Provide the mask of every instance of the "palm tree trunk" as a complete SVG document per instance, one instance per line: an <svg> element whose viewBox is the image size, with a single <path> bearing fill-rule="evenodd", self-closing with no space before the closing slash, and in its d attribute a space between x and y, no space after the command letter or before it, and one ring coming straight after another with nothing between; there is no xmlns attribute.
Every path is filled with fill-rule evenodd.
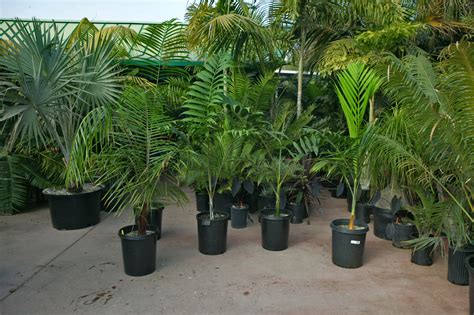
<svg viewBox="0 0 474 315"><path fill-rule="evenodd" d="M303 86L303 82L304 60L304 56L305 36L306 38L305 30L306 29L302 28L300 40L300 49L299 58L298 71L298 75L297 106L297 117L301 117L300 116L302 112L302 106Z"/></svg>
<svg viewBox="0 0 474 315"><path fill-rule="evenodd" d="M369 102L369 123L373 123L375 119L375 96L372 96L372 97Z"/></svg>
<svg viewBox="0 0 474 315"><path fill-rule="evenodd" d="M148 211L148 203L145 203L142 208L142 210L139 215L137 220L138 230L138 235L146 235L146 231L148 223L147 219Z"/></svg>

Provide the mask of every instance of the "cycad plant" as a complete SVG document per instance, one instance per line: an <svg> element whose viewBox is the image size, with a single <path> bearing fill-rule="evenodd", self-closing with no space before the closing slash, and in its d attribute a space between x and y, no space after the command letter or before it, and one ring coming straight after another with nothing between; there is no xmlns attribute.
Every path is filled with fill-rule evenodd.
<svg viewBox="0 0 474 315"><path fill-rule="evenodd" d="M325 169L331 173L336 167L344 180L352 195L351 214L348 229L354 229L356 201L361 180L362 172L367 159L366 153L364 147L366 143L370 130L364 120L369 102L372 98L380 86L382 82L375 71L360 63L355 63L350 65L344 70L339 73L337 77L336 92L345 116L350 140L347 146L341 148L336 144L326 152L321 153L321 156L312 168L313 172Z"/></svg>
<svg viewBox="0 0 474 315"><path fill-rule="evenodd" d="M2 70L0 77L2 108L0 120L9 120L14 124L7 143L9 151L20 142L31 148L58 150L62 155L65 169L69 166L74 137L82 119L90 110L102 106L108 106L116 101L120 92L117 62L115 58L115 41L112 36L86 37L67 46L67 39L53 27L49 30L47 26L35 21L28 23L17 21L12 28L16 36L4 42L0 50L0 66ZM66 185L68 190L80 190L80 183L70 177Z"/></svg>

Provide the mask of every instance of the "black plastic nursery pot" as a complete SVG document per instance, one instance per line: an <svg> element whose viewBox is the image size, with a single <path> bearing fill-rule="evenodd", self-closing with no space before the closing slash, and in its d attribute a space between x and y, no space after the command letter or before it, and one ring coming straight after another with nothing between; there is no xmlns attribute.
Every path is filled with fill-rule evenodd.
<svg viewBox="0 0 474 315"><path fill-rule="evenodd" d="M339 183L339 180L328 180L326 179L321 181L321 186L325 188L334 189L336 189ZM318 177L322 178L325 176L323 175L321 176L317 175Z"/></svg>
<svg viewBox="0 0 474 315"><path fill-rule="evenodd" d="M245 205L240 206L234 205L231 208L231 227L234 228L239 229L246 228L247 226L247 219L249 206Z"/></svg>
<svg viewBox="0 0 474 315"><path fill-rule="evenodd" d="M249 209L248 211L249 213L253 213L258 212L259 195L257 190L256 188L252 194L247 194L244 200L245 203L249 205Z"/></svg>
<svg viewBox="0 0 474 315"><path fill-rule="evenodd" d="M127 275L134 276L144 276L154 272L156 268L156 244L157 240L156 231L153 230L153 227L148 227L146 235L139 236L136 232L139 228L135 225L130 225L120 229L118 234L121 239L123 260L124 264L124 270Z"/></svg>
<svg viewBox="0 0 474 315"><path fill-rule="evenodd" d="M330 226L332 230L332 262L339 267L348 268L358 268L362 266L363 262L363 254L365 245L366 235L369 229L367 224L356 220L355 223L356 228L352 230L348 229L349 219L337 219L331 222Z"/></svg>
<svg viewBox="0 0 474 315"><path fill-rule="evenodd" d="M231 206L232 206L234 202L234 198L230 192L224 192L222 193L217 193L214 195L213 204L215 210L219 212L225 212L228 216L229 219L231 216Z"/></svg>
<svg viewBox="0 0 474 315"><path fill-rule="evenodd" d="M196 202L196 208L198 212L208 212L209 210L209 197L206 191L197 191L195 192Z"/></svg>
<svg viewBox="0 0 474 315"><path fill-rule="evenodd" d="M337 188L329 188L330 193L332 198L341 199L346 199L348 196L347 192L344 188L344 190L338 197L337 192Z"/></svg>
<svg viewBox="0 0 474 315"><path fill-rule="evenodd" d="M152 206L152 207L148 213L146 219L148 227L147 228L151 227L156 233L157 239L161 239L162 223L162 215L164 208L163 206ZM137 218L135 218L135 225L137 225Z"/></svg>
<svg viewBox="0 0 474 315"><path fill-rule="evenodd" d="M258 195L258 210L259 214L262 210L269 208L275 208L276 200L275 196Z"/></svg>
<svg viewBox="0 0 474 315"><path fill-rule="evenodd" d="M466 247L455 249L449 247L448 262L448 281L454 284L464 286L469 285L469 274L468 270L465 265L465 260L469 257L474 255L474 247L466 246Z"/></svg>
<svg viewBox="0 0 474 315"><path fill-rule="evenodd" d="M284 250L288 248L289 233L290 223L290 213L284 210L280 210L280 215L278 216L275 215L275 209L269 208L260 211L261 222L262 248L272 251L279 251Z"/></svg>
<svg viewBox="0 0 474 315"><path fill-rule="evenodd" d="M302 223L305 216L304 216L306 211L304 205L301 203L288 202L287 208L290 212L291 216L290 222L293 224L298 224Z"/></svg>
<svg viewBox="0 0 474 315"><path fill-rule="evenodd" d="M469 284L470 282L469 289L469 301L470 309L469 314L474 314L474 255L471 255L465 259L465 266L468 271L469 275Z"/></svg>
<svg viewBox="0 0 474 315"><path fill-rule="evenodd" d="M214 219L211 221L209 213L200 213L195 217L197 218L198 234L199 251L203 254L210 255L216 255L224 253L226 251L227 235L227 228L229 217L228 213L222 212L214 212Z"/></svg>
<svg viewBox="0 0 474 315"><path fill-rule="evenodd" d="M418 265L423 266L431 266L433 263L433 255L434 245L430 245L430 246L423 248L415 250L414 248L412 249L411 258L411 262ZM413 236L414 239L417 236Z"/></svg>
<svg viewBox="0 0 474 315"><path fill-rule="evenodd" d="M95 225L100 222L101 200L101 188L98 188L93 191L85 191L77 193L59 194L50 189L43 190L43 194L47 196L49 203L51 220L54 228L60 230L73 230L80 229Z"/></svg>
<svg viewBox="0 0 474 315"><path fill-rule="evenodd" d="M387 226L392 223L393 217L392 210L390 209L386 209L377 207L373 207L372 209L373 213L374 229L374 235L382 239L389 240L391 240L391 237L386 233L387 229Z"/></svg>
<svg viewBox="0 0 474 315"><path fill-rule="evenodd" d="M355 214L356 220L358 220L365 223L370 223L370 215L372 211L371 209L372 207L370 204L366 203L356 203Z"/></svg>
<svg viewBox="0 0 474 315"><path fill-rule="evenodd" d="M394 222L391 224L387 225L386 235L392 239L392 245L395 247L405 249L411 248L411 246L404 243L405 242L417 238L413 235L417 232L415 225L411 224L405 224Z"/></svg>
<svg viewBox="0 0 474 315"><path fill-rule="evenodd" d="M157 237L158 240L161 239L162 229L162 217L164 208L165 207L162 206L158 207L153 207L147 216L147 221L149 225L150 226L154 227Z"/></svg>

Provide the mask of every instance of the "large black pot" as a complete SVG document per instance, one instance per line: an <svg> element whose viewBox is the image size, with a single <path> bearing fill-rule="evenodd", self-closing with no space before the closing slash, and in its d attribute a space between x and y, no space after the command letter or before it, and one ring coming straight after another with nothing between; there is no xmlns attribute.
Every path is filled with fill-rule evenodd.
<svg viewBox="0 0 474 315"><path fill-rule="evenodd" d="M470 282L469 289L469 301L470 309L469 314L474 314L474 255L471 255L465 259L465 266L468 271L469 275L469 284Z"/></svg>
<svg viewBox="0 0 474 315"><path fill-rule="evenodd" d="M249 207L247 205L239 206L233 205L231 208L231 224L232 228L241 229L247 227L247 221L248 211Z"/></svg>
<svg viewBox="0 0 474 315"><path fill-rule="evenodd" d="M231 216L231 206L232 206L234 202L234 198L230 192L224 192L222 193L217 193L214 195L213 202L214 209L219 212L225 212L228 216L229 219Z"/></svg>
<svg viewBox="0 0 474 315"><path fill-rule="evenodd" d="M418 265L423 266L431 266L433 263L433 255L434 245L431 245L424 248L416 250L414 248L412 249L411 258L411 262Z"/></svg>
<svg viewBox="0 0 474 315"><path fill-rule="evenodd" d="M347 219L336 219L331 222L330 226L332 230L332 262L336 265L345 268L358 268L362 266L363 262L363 255L365 244L366 235L369 229L367 224L359 221L354 222L356 226L361 227L361 229L348 230L349 220Z"/></svg>
<svg viewBox="0 0 474 315"><path fill-rule="evenodd" d="M197 191L195 192L196 202L196 208L198 212L208 212L209 210L209 197L206 191L201 192Z"/></svg>
<svg viewBox="0 0 474 315"><path fill-rule="evenodd" d="M101 198L101 188L94 191L85 191L78 193L64 195L56 194L49 189L43 190L43 194L46 195L49 201L51 220L54 228L60 230L71 230L80 229L95 225L100 222Z"/></svg>
<svg viewBox="0 0 474 315"><path fill-rule="evenodd" d="M284 210L280 210L280 216L275 216L275 209L268 208L260 211L261 222L262 244L262 248L273 251L279 251L284 250L288 248L289 230L290 220L290 216L289 212Z"/></svg>
<svg viewBox="0 0 474 315"><path fill-rule="evenodd" d="M197 220L198 233L199 251L204 254L209 255L216 255L224 253L226 250L227 232L227 228L229 217L228 213L222 212L214 212L215 216L213 220L210 219L210 213L200 213L196 216Z"/></svg>
<svg viewBox="0 0 474 315"><path fill-rule="evenodd" d="M156 234L152 227L148 227L147 235L140 236L136 235L128 235L133 231L137 231L137 225L130 225L120 229L118 234L121 239L123 260L124 264L124 270L127 275L134 276L142 276L150 274L154 272L156 268L156 243L157 239Z"/></svg>
<svg viewBox="0 0 474 315"><path fill-rule="evenodd" d="M448 263L448 281L454 284L464 286L469 285L469 274L467 269L465 265L465 261L467 257L474 255L474 247L468 246L463 248L459 248L455 250L449 246Z"/></svg>
<svg viewBox="0 0 474 315"><path fill-rule="evenodd" d="M415 239L415 236L417 232L416 226L412 224L405 224L394 222L386 226L386 235L392 239L392 244L394 247L406 249L411 248L411 245L404 244L404 242Z"/></svg>
<svg viewBox="0 0 474 315"><path fill-rule="evenodd" d="M372 209L373 213L374 227L374 235L380 238L387 240L391 240L390 236L386 235L387 227L391 222L392 224L393 217L392 210L390 209L386 209L377 207L373 207Z"/></svg>
<svg viewBox="0 0 474 315"><path fill-rule="evenodd" d="M287 208L290 212L291 218L290 222L293 224L298 224L303 222L304 215L306 211L304 205L301 203L288 202Z"/></svg>

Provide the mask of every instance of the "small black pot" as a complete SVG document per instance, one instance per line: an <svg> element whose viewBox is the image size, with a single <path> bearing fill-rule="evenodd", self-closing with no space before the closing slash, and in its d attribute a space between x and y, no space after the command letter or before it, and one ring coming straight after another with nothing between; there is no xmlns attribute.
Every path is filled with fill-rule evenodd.
<svg viewBox="0 0 474 315"><path fill-rule="evenodd" d="M339 181L338 180L321 180L321 186L325 188L336 189L339 183Z"/></svg>
<svg viewBox="0 0 474 315"><path fill-rule="evenodd" d="M355 216L357 221L358 220L365 223L370 223L370 218L371 210L372 206L370 204L366 203L356 203Z"/></svg>
<svg viewBox="0 0 474 315"><path fill-rule="evenodd" d="M89 192L83 192L65 195L61 195L52 193L48 190L44 190L43 192L47 197L49 201L51 220L54 228L60 230L73 230L80 229L95 225L100 222L101 198L101 189Z"/></svg>
<svg viewBox="0 0 474 315"><path fill-rule="evenodd" d="M247 205L243 205L242 207L234 205L231 208L231 224L232 228L241 229L247 227L248 206Z"/></svg>
<svg viewBox="0 0 474 315"><path fill-rule="evenodd" d="M304 205L300 203L289 202L287 206L288 211L290 212L291 218L290 222L293 224L299 224L303 222L305 211Z"/></svg>
<svg viewBox="0 0 474 315"><path fill-rule="evenodd" d="M284 250L288 248L289 230L290 220L290 216L289 212L284 210L280 210L280 216L275 216L275 209L263 209L260 213L261 221L262 247L265 249L273 251L279 251Z"/></svg>
<svg viewBox="0 0 474 315"><path fill-rule="evenodd" d="M198 192L198 190L195 194L196 200L196 208L198 212L208 212L209 210L209 197L207 193L208 192Z"/></svg>
<svg viewBox="0 0 474 315"><path fill-rule="evenodd" d="M153 207L147 216L147 220L148 224L156 230L157 238L158 240L161 239L162 229L162 216L164 208L165 207L161 206L159 207Z"/></svg>
<svg viewBox="0 0 474 315"><path fill-rule="evenodd" d="M469 285L469 273L465 265L465 259L473 255L474 255L474 248L470 246L463 247L455 250L449 246L448 263L448 281L454 284L464 286Z"/></svg>
<svg viewBox="0 0 474 315"><path fill-rule="evenodd" d="M129 233L138 229L137 225L129 225L119 230L118 234L121 239L123 260L124 264L124 270L127 275L134 276L144 276L153 273L156 268L156 243L157 239L156 234L152 227L149 228L150 234L142 236L138 236L126 235Z"/></svg>
<svg viewBox="0 0 474 315"><path fill-rule="evenodd" d="M348 196L346 189L345 188L339 197L337 194L337 188L329 188L330 193L332 198L341 199L346 199Z"/></svg>
<svg viewBox="0 0 474 315"><path fill-rule="evenodd" d="M228 216L229 219L231 216L231 206L232 206L234 202L234 198L230 192L224 192L222 193L216 193L214 196L213 204L215 211L221 212L225 212Z"/></svg>
<svg viewBox="0 0 474 315"><path fill-rule="evenodd" d="M345 268L358 268L362 266L363 262L363 255L365 244L366 235L369 229L367 224L356 220L355 225L364 228L360 229L349 230L348 227L342 227L349 225L349 219L336 219L331 222L330 226L332 230L332 262L336 265Z"/></svg>
<svg viewBox="0 0 474 315"><path fill-rule="evenodd" d="M245 203L249 205L249 212L252 213L258 212L259 195L257 189L254 189L254 192L251 194L246 195L245 202ZM256 184L255 185L256 187Z"/></svg>
<svg viewBox="0 0 474 315"><path fill-rule="evenodd" d="M258 210L259 214L262 210L269 208L274 209L276 204L276 200L275 196L272 195L272 196L259 195L258 198Z"/></svg>
<svg viewBox="0 0 474 315"><path fill-rule="evenodd" d="M417 233L416 226L412 224L403 224L394 222L386 226L386 235L392 239L392 245L395 247L405 249L411 248L411 246L404 243L406 241L412 240L416 238L414 235Z"/></svg>
<svg viewBox="0 0 474 315"><path fill-rule="evenodd" d="M468 271L469 275L469 284L470 282L469 289L469 300L470 310L469 314L474 314L474 255L471 255L465 259L465 266Z"/></svg>
<svg viewBox="0 0 474 315"><path fill-rule="evenodd" d="M147 221L147 228L155 231L157 236L157 240L161 239L162 223L162 215L164 208L163 206L155 206L154 204L150 210L147 215L146 219ZM135 225L137 225L138 224L137 219L139 218L135 218Z"/></svg>
<svg viewBox="0 0 474 315"><path fill-rule="evenodd" d="M374 227L374 235L382 239L389 240L391 240L391 237L386 234L387 226L388 225L393 222L393 216L392 211L391 209L387 209L375 207L372 208L373 213Z"/></svg>
<svg viewBox="0 0 474 315"><path fill-rule="evenodd" d="M414 248L412 249L411 258L411 262L418 265L423 266L431 266L433 263L433 255L434 245L430 245L430 246L421 249L415 250ZM413 236L414 238L417 236Z"/></svg>
<svg viewBox="0 0 474 315"><path fill-rule="evenodd" d="M216 255L224 253L226 250L227 232L227 228L229 217L228 213L222 212L214 212L215 216L214 220L210 220L210 213L200 213L196 216L197 220L198 233L199 249L200 252L207 255Z"/></svg>

